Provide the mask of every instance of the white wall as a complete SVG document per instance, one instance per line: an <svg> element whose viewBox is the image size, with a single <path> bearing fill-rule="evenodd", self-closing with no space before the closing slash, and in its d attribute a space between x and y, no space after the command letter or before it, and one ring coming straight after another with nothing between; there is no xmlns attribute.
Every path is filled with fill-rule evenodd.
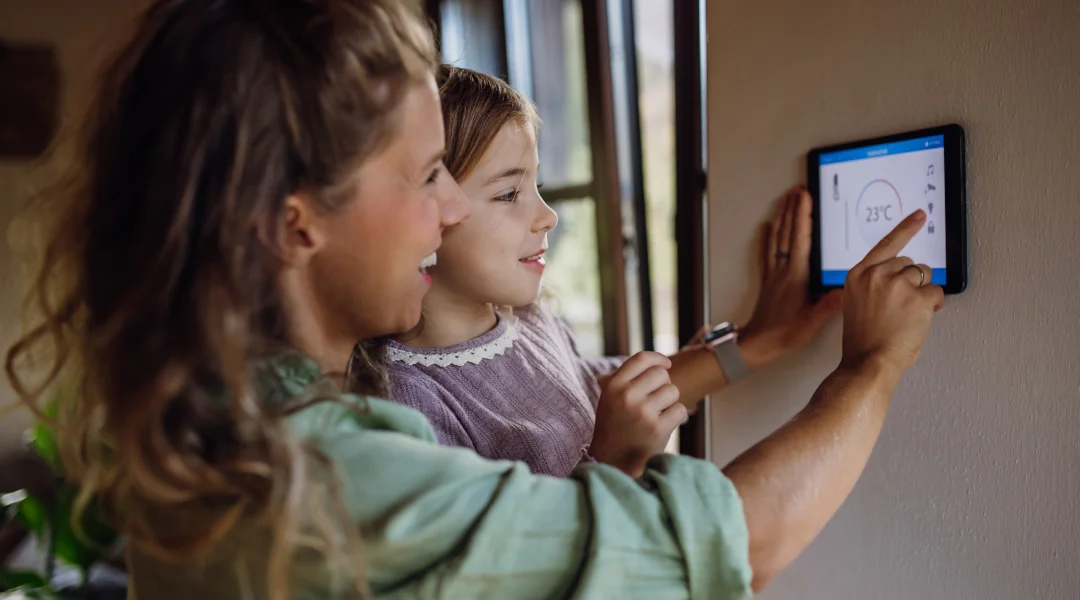
<svg viewBox="0 0 1080 600"><path fill-rule="evenodd" d="M754 279L752 234L771 208L769 200L792 182L804 180L804 152L811 147L959 120L968 131L971 279L967 293L951 299L936 321L921 360L898 389L883 435L854 494L807 552L762 596L765 600L1078 598L1080 591L1080 237L1080 3L1075 0L777 0L766 2L710 1L707 5L711 303L713 321L747 314L749 285ZM722 464L781 424L801 407L839 356L839 324L810 349L714 400L711 416L713 457Z"/></svg>
<svg viewBox="0 0 1080 600"><path fill-rule="evenodd" d="M55 44L61 73L61 109L66 122L74 124L80 121L90 100L99 63L130 30L128 26L145 0L3 0L0 4L0 39L8 43ZM11 242L28 230L17 219L20 210L36 187L58 173L63 165L42 163L33 159L23 160L0 159L0 294L0 347L4 353L19 331L19 316L27 269L13 254ZM15 412L0 413L0 456L16 445L29 420L28 414L19 409ZM0 412L18 403L6 377L0 375Z"/></svg>

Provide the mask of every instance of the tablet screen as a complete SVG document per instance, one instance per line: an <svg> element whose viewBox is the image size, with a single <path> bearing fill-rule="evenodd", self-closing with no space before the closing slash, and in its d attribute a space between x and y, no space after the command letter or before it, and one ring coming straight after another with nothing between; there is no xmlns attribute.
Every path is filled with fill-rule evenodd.
<svg viewBox="0 0 1080 600"><path fill-rule="evenodd" d="M945 136L936 135L821 154L819 159L821 251L821 283L825 286L842 286L850 269L864 258L867 253L908 214L921 208L928 214L927 223L901 254L931 267L933 284L944 285L946 281L945 170Z"/></svg>

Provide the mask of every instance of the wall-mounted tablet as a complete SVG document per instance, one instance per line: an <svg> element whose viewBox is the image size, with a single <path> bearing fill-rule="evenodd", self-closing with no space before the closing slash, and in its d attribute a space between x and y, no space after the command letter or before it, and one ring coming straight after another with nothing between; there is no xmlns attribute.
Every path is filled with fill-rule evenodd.
<svg viewBox="0 0 1080 600"><path fill-rule="evenodd" d="M962 292L967 286L965 134L960 125L949 125L941 127L815 149L808 154L808 188L814 200L814 227L810 270L812 291L818 294L843 286L848 271L865 257L868 252L907 215L919 209L925 210L928 216L926 225L901 253L932 268L932 282L951 294Z"/></svg>

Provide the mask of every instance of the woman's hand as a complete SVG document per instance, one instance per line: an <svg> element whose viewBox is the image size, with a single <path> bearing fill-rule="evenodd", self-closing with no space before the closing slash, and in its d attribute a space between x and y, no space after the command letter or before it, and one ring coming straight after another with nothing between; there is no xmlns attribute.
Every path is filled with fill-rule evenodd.
<svg viewBox="0 0 1080 600"><path fill-rule="evenodd" d="M654 352L640 352L630 357L618 370L601 382L602 392L598 402L595 430L589 453L597 460L616 467L634 477L640 476L648 459L663 451L673 431L687 419L686 407L679 403L679 391L670 381L668 370L671 364L669 358Z"/></svg>
<svg viewBox="0 0 1080 600"><path fill-rule="evenodd" d="M809 265L812 229L812 199L804 186L796 186L787 192L778 202L776 213L772 221L764 226L761 261L763 279L760 295L751 319L740 334L740 346L750 368L761 367L792 351L802 348L812 340L828 320L841 311L844 295L839 291L832 292L815 304L809 297Z"/></svg>
<svg viewBox="0 0 1080 600"><path fill-rule="evenodd" d="M932 274L930 267L916 264L909 258L896 256L925 225L926 215L921 209L909 216L880 242L863 261L849 272L845 285L843 354L841 369L856 370L869 366L896 378L916 362L934 314L944 305L943 289L930 283Z"/></svg>

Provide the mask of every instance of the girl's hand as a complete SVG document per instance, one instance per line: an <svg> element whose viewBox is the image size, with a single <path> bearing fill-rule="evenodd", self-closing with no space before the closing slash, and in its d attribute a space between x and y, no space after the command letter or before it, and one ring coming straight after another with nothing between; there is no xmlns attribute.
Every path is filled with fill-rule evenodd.
<svg viewBox="0 0 1080 600"><path fill-rule="evenodd" d="M670 381L668 370L671 361L661 354L653 352L641 352L629 358L618 370L601 382L602 392L598 403L595 430L589 453L597 460L616 467L634 477L640 476L648 459L663 451L673 431L687 419L686 407L679 403L679 391Z"/></svg>
<svg viewBox="0 0 1080 600"><path fill-rule="evenodd" d="M843 293L835 290L814 304L809 297L809 263L812 229L812 198L804 186L795 186L779 200L774 220L764 226L761 261L763 278L761 292L752 317L740 334L740 346L750 368L760 367L808 344L826 323L843 309Z"/></svg>

